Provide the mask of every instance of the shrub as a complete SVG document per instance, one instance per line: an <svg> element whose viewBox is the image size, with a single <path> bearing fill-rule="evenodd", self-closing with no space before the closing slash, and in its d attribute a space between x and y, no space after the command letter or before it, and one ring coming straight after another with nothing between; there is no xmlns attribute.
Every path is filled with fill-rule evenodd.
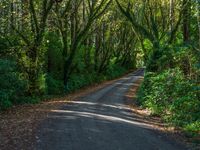
<svg viewBox="0 0 200 150"><path fill-rule="evenodd" d="M145 77L144 81L138 93L138 99L140 99L140 103L144 106L148 108L152 111L152 113L161 115L165 120L179 126L183 127L183 128L195 122L200 119L200 101L198 97L199 93L199 90L196 90L195 86L196 86L194 82L192 82L185 77L183 73L180 69L176 68L177 69L169 69L160 73L147 73Z"/></svg>
<svg viewBox="0 0 200 150"><path fill-rule="evenodd" d="M200 101L198 98L198 94L194 89L194 84L189 82L190 81L183 81L182 83L178 83L175 90L176 94L173 102L171 106L170 107L171 117L170 115L171 122L172 122L177 125L182 126L186 126L191 123L191 124L197 120L200 119Z"/></svg>
<svg viewBox="0 0 200 150"><path fill-rule="evenodd" d="M114 65L110 65L107 70L106 73L106 77L107 75L108 79L112 79L120 76L126 73L127 72L127 68L126 70L125 68L118 65L112 64Z"/></svg>
<svg viewBox="0 0 200 150"><path fill-rule="evenodd" d="M64 88L63 81L56 79L51 75L47 75L47 80L46 78L47 86L47 93L50 95L54 95L63 94L64 90Z"/></svg>
<svg viewBox="0 0 200 150"><path fill-rule="evenodd" d="M11 107L12 105L11 101L9 99L11 95L9 94L12 92L7 91L3 91L1 88L0 93L0 111L5 109Z"/></svg>
<svg viewBox="0 0 200 150"><path fill-rule="evenodd" d="M94 83L99 83L103 81L112 79L120 76L127 72L128 71L124 68L116 65L112 65L108 67L108 68L104 74L99 74L95 72L80 74L82 73L75 73L70 76L70 81L69 79L68 84L65 90L69 93L70 92L74 91L74 90L82 88L82 87L90 85Z"/></svg>
<svg viewBox="0 0 200 150"><path fill-rule="evenodd" d="M17 104L21 103L21 96L23 96L25 92L27 85L27 83L16 70L16 64L12 61L4 59L0 59L0 110L3 110L13 105L13 104Z"/></svg>
<svg viewBox="0 0 200 150"><path fill-rule="evenodd" d="M184 129L184 130L188 135L194 137L192 136L196 136L199 137L200 131L200 120L198 120L194 122L185 126ZM198 142L200 142L199 140Z"/></svg>
<svg viewBox="0 0 200 150"><path fill-rule="evenodd" d="M71 75L70 80L68 82L68 86L67 84L66 90L67 92L71 92L77 89L81 89L80 88L85 86L90 85L96 81L97 79L96 77L98 76L94 73L89 74L85 73L87 74L79 74L81 75L75 74Z"/></svg>

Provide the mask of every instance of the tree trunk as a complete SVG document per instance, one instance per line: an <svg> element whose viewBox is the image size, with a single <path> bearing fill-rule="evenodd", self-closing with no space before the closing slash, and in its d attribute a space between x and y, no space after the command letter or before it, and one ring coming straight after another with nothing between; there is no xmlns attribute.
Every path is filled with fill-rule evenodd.
<svg viewBox="0 0 200 150"><path fill-rule="evenodd" d="M174 9L174 0L170 0L170 31L172 34L174 27L175 18Z"/></svg>
<svg viewBox="0 0 200 150"><path fill-rule="evenodd" d="M190 30L189 32L190 28L190 18L191 4L190 0L183 0L183 40L185 43L189 42L190 38Z"/></svg>
<svg viewBox="0 0 200 150"><path fill-rule="evenodd" d="M11 13L10 20L10 32L11 34L13 30L12 26L15 26L14 19L14 3L15 2L11 1L10 6L10 15Z"/></svg>
<svg viewBox="0 0 200 150"><path fill-rule="evenodd" d="M39 88L37 82L39 70L38 65L38 48L34 46L28 50L28 54L27 54L29 58L30 64L29 68L28 68L29 84L28 94L31 96L39 94L38 91L39 93Z"/></svg>
<svg viewBox="0 0 200 150"><path fill-rule="evenodd" d="M197 11L197 20L198 26L198 30L199 34L198 32L199 36L199 50L200 48L200 1L198 0L196 0L197 5L196 3Z"/></svg>

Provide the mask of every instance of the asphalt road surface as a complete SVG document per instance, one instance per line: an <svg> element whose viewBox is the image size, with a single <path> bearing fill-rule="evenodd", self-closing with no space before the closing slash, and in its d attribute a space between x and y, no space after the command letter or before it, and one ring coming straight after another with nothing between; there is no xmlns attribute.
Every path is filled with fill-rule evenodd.
<svg viewBox="0 0 200 150"><path fill-rule="evenodd" d="M139 70L116 81L115 82L87 95L76 100L70 103L58 110L54 110L49 115L47 119L41 123L38 132L38 138L36 146L36 150L186 150L186 148L171 139L163 133L157 131L150 125L143 120L136 114L135 115L126 104L125 95L130 88L139 78L143 76L143 70Z"/></svg>

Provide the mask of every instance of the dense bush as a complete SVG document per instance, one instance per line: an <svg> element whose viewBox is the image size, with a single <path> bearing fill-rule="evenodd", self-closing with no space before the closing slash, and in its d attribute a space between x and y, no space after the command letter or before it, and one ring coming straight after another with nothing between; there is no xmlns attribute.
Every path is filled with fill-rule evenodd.
<svg viewBox="0 0 200 150"><path fill-rule="evenodd" d="M72 74L68 83L68 86L66 87L66 91L69 92L73 91L82 87L93 84L94 83L99 83L103 81L108 80L115 79L113 78L119 77L127 72L127 69L124 68L116 65L110 65L104 74L103 73L101 74L95 72L91 73L79 73L81 74L76 73Z"/></svg>
<svg viewBox="0 0 200 150"><path fill-rule="evenodd" d="M47 94L52 95L56 95L65 93L64 92L64 86L62 81L58 79L56 79L51 75L47 75L46 81L47 85Z"/></svg>
<svg viewBox="0 0 200 150"><path fill-rule="evenodd" d="M12 106L13 105L27 103L36 103L40 100L36 97L27 97L26 93L27 85L28 87L28 82L23 78L21 74L17 72L17 66L15 62L9 60L1 59L0 60L0 84L1 82L0 88L1 86L0 93L0 110L3 110L8 108ZM98 74L94 72L92 73L74 73L71 75L69 80L66 89L64 88L63 81L58 78L55 78L55 75L41 75L41 76L38 80L38 84L43 86L39 86L42 90L39 91L44 91L46 94L51 95L57 95L64 94L65 92L69 93L86 86L90 85L94 83L99 83L103 81L112 79L118 77L122 75L127 71L125 68L114 65L113 66L109 66L105 73L103 74Z"/></svg>
<svg viewBox="0 0 200 150"><path fill-rule="evenodd" d="M186 78L183 73L180 69L176 68L177 69L169 69L160 73L147 73L144 80L143 84L140 89L138 93L138 98L141 104L151 110L153 114L161 115L165 120L174 124L182 127L191 130L191 125L198 127L197 126L199 122L200 118L200 102L199 97L200 91L196 88L197 84ZM200 130L199 128L194 130Z"/></svg>
<svg viewBox="0 0 200 150"><path fill-rule="evenodd" d="M91 85L89 84L94 83L96 75L94 74L83 74L77 75L79 74L73 74L70 79L66 88L66 91L69 92L73 91L77 89L81 89L79 88L83 87L87 85Z"/></svg>
<svg viewBox="0 0 200 150"><path fill-rule="evenodd" d="M3 110L13 105L14 104L22 103L21 95L22 96L23 96L25 92L27 84L28 83L24 80L22 78L18 72L17 71L16 64L13 62L9 60L4 59L0 59L0 110Z"/></svg>
<svg viewBox="0 0 200 150"><path fill-rule="evenodd" d="M120 76L127 72L127 69L118 65L110 65L106 73L106 77L107 75L108 79L112 79Z"/></svg>
<svg viewBox="0 0 200 150"><path fill-rule="evenodd" d="M109 66L109 69L104 73L100 74L94 73L96 72L90 73L86 73L78 74L78 73L71 75L70 79L68 83L68 86L66 87L66 91L69 92L73 91L82 87L90 85L95 83L99 83L106 80L110 80L120 76L127 72L127 70L125 68L113 65L114 66Z"/></svg>

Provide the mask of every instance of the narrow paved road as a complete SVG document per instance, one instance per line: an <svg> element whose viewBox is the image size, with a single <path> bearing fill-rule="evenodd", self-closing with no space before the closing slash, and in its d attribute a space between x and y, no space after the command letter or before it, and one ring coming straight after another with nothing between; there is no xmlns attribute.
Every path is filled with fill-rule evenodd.
<svg viewBox="0 0 200 150"><path fill-rule="evenodd" d="M143 76L143 70L138 71L120 79L112 84L87 95L65 106L59 110L54 110L44 122L40 126L38 133L38 141L36 145L36 150L185 150L185 148L168 138L163 134L157 132L153 128L131 111L129 107L125 103L125 95L126 93L134 83L138 79Z"/></svg>

